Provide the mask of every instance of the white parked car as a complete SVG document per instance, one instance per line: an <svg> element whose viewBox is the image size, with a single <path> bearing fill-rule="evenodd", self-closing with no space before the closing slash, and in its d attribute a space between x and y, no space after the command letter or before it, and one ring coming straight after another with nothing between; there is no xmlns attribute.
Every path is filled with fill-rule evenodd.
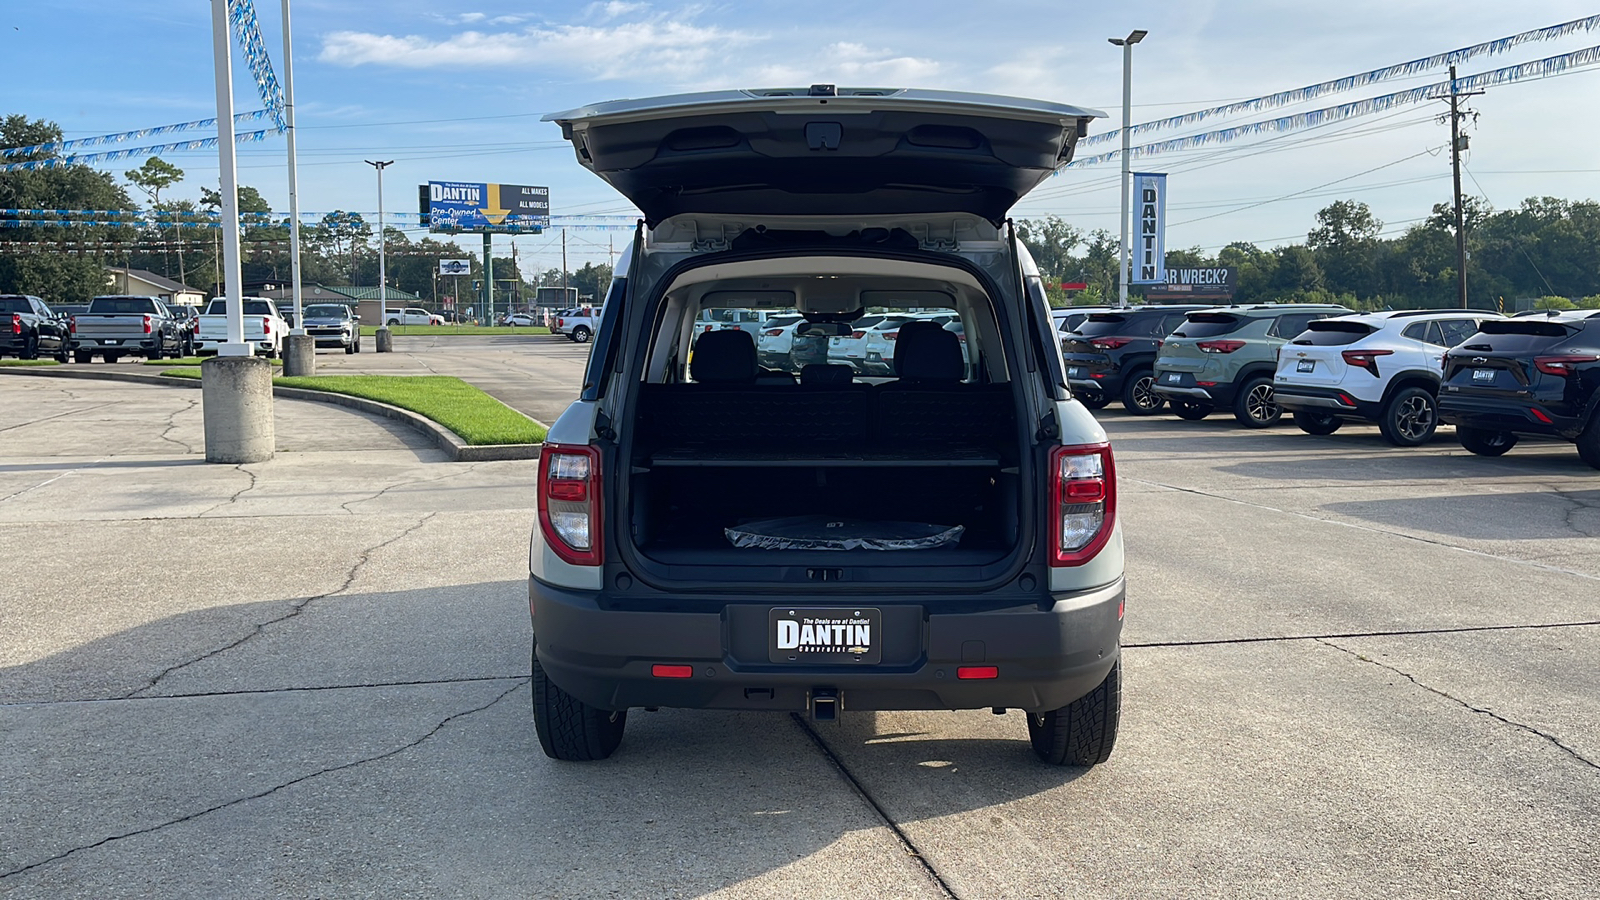
<svg viewBox="0 0 1600 900"><path fill-rule="evenodd" d="M418 308L405 308L401 309L391 308L385 310L384 320L387 325L444 325L445 321L442 316L431 313L424 309Z"/></svg>
<svg viewBox="0 0 1600 900"><path fill-rule="evenodd" d="M851 335L829 339L828 361L832 364L850 365L858 373L865 371L864 365L869 336L896 327L903 322L910 321L910 317L895 315L866 315L854 323Z"/></svg>
<svg viewBox="0 0 1600 900"><path fill-rule="evenodd" d="M768 318L757 338L758 361L763 367L788 368L796 328L805 320L799 313L782 313Z"/></svg>
<svg viewBox="0 0 1600 900"><path fill-rule="evenodd" d="M1444 353L1477 333L1483 320L1504 317L1488 310L1406 310L1342 316L1314 321L1280 350L1273 385L1276 402L1293 415L1296 425L1309 434L1326 435L1336 431L1346 420L1377 422L1385 439L1397 446L1416 446L1430 440L1438 423L1437 404Z"/></svg>
<svg viewBox="0 0 1600 900"><path fill-rule="evenodd" d="M900 329L906 324L915 321L932 321L942 325L960 321L954 311L940 313L918 312L899 321L880 323L888 327L869 329L864 337L864 357L856 368L867 375L895 375L894 356ZM966 354L964 339L962 349L964 359Z"/></svg>

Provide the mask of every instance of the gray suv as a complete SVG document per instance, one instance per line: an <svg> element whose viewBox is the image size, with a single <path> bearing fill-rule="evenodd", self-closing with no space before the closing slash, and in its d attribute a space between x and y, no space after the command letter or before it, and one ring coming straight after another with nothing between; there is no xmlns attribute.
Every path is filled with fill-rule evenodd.
<svg viewBox="0 0 1600 900"><path fill-rule="evenodd" d="M1011 205L1070 158L1094 111L1047 102L952 92L816 87L606 102L552 115L586 167L624 194L644 215L607 295L579 397L552 426L540 457L529 565L535 727L543 752L558 760L604 759L619 747L630 708L766 710L828 720L856 710L1017 709L1036 756L1050 764L1091 766L1110 757L1119 724L1124 571L1114 460L1104 431L1068 388L1039 271L1006 220ZM798 310L825 350L794 373L761 369L753 336L742 330L695 331L705 310ZM847 336L869 311L947 310L963 324L960 332L930 320L898 329L892 376L867 378L826 360L826 339Z"/></svg>
<svg viewBox="0 0 1600 900"><path fill-rule="evenodd" d="M1175 414L1189 420L1202 419L1218 408L1231 409L1237 421L1247 427L1261 428L1277 424L1283 412L1274 399L1273 382L1279 348L1306 329L1310 321L1351 313L1346 307L1327 305L1266 303L1255 305L1219 307L1192 312L1161 344L1155 363L1153 390L1170 404Z"/></svg>

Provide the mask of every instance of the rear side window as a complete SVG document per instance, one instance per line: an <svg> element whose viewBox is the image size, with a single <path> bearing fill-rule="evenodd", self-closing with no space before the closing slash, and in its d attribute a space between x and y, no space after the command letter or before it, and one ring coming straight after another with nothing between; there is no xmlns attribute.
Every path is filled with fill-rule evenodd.
<svg viewBox="0 0 1600 900"><path fill-rule="evenodd" d="M1194 313L1188 315L1183 325L1175 332L1176 336L1191 338L1204 338L1229 334L1239 329L1246 321L1242 318L1231 314L1209 313Z"/></svg>
<svg viewBox="0 0 1600 900"><path fill-rule="evenodd" d="M1443 346L1450 347L1458 346L1479 331L1480 326L1478 320L1464 319L1462 320L1445 320L1437 323L1441 330L1443 338Z"/></svg>
<svg viewBox="0 0 1600 900"><path fill-rule="evenodd" d="M1177 313L1179 314L1169 314L1161 318L1158 323L1156 328L1153 329L1152 334L1159 337L1163 337L1170 334L1182 325L1185 320L1185 314Z"/></svg>
<svg viewBox="0 0 1600 900"><path fill-rule="evenodd" d="M1437 346L1446 346L1439 324L1435 322L1418 322L1407 326L1401 334L1405 337Z"/></svg>
<svg viewBox="0 0 1600 900"><path fill-rule="evenodd" d="M1353 343L1374 332L1374 327L1365 323L1330 320L1310 322L1306 329L1293 339L1293 344L1307 346L1338 346Z"/></svg>
<svg viewBox="0 0 1600 900"><path fill-rule="evenodd" d="M1306 330L1311 322L1327 317L1327 313L1317 313L1309 314L1302 313L1298 314L1286 314L1279 317L1268 332L1270 336L1293 338Z"/></svg>

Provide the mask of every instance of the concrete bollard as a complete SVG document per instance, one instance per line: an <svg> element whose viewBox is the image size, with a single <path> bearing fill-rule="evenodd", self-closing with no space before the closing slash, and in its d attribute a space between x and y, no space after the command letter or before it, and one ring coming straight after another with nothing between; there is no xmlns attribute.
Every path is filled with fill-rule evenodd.
<svg viewBox="0 0 1600 900"><path fill-rule="evenodd" d="M272 364L264 358L216 356L202 362L202 399L206 458L208 462L232 464L264 462L273 458L275 441L272 395Z"/></svg>
<svg viewBox="0 0 1600 900"><path fill-rule="evenodd" d="M377 352L382 353L392 352L392 333L390 328L386 325L379 327L376 331L376 348Z"/></svg>
<svg viewBox="0 0 1600 900"><path fill-rule="evenodd" d="M310 376L315 374L315 338L309 335L300 335L292 334L287 337L287 346L283 359L284 376Z"/></svg>

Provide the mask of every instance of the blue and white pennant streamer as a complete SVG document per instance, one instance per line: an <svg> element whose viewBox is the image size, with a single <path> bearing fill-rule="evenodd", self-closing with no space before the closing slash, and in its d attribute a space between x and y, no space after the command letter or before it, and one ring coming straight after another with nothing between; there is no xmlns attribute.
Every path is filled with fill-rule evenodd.
<svg viewBox="0 0 1600 900"><path fill-rule="evenodd" d="M95 162L111 161L140 156L214 148L218 143L217 136L200 139L94 153L72 155L0 165L0 172L39 170ZM236 143L250 143L264 141L268 136L279 133L277 129L264 129L251 132L236 133Z"/></svg>
<svg viewBox="0 0 1600 900"><path fill-rule="evenodd" d="M1189 149L1211 144L1229 142L1246 136L1287 131L1326 124L1379 112L1399 106L1449 97L1452 82L1446 81L1367 99L1269 120L1264 120L1130 148L1130 159ZM1582 50L1456 79L1454 85L1457 93L1524 80L1550 77L1574 68L1600 63L1600 45ZM1067 167L1079 168L1117 160L1121 156L1119 150L1073 160Z"/></svg>
<svg viewBox="0 0 1600 900"><path fill-rule="evenodd" d="M1536 29L1415 60L1317 84L1136 125L1129 128L1130 135L1183 126L1216 117L1292 104L1396 78L1439 69L1478 57L1499 54L1525 43L1554 40L1574 33L1591 31L1600 27L1600 14L1544 28ZM1120 140L1121 128L1080 140L1079 147L1093 146L1112 140Z"/></svg>
<svg viewBox="0 0 1600 900"><path fill-rule="evenodd" d="M263 102L272 115L275 123L281 132L287 128L283 115L285 102L283 90L276 79L260 31L251 0L229 0L229 18L236 40L245 56Z"/></svg>
<svg viewBox="0 0 1600 900"><path fill-rule="evenodd" d="M21 147L0 149L0 158L12 158L46 152L59 152L83 147L105 145L194 129L215 128L217 120L213 117L205 119L101 136L60 141ZM257 121L270 115L266 108L234 115L235 124L243 124L253 121Z"/></svg>

